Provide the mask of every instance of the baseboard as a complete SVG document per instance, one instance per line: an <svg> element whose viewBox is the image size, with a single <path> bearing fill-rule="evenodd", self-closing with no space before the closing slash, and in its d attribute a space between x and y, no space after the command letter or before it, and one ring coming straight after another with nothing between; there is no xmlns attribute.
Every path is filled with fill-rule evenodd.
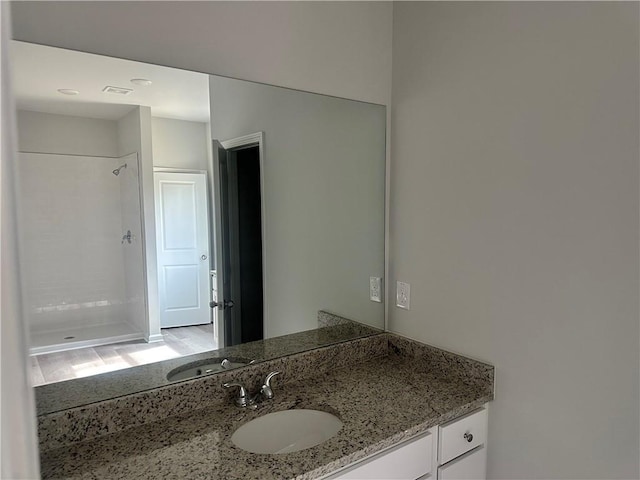
<svg viewBox="0 0 640 480"><path fill-rule="evenodd" d="M153 343L160 342L164 341L164 337L161 333L159 334L155 334L145 335L145 340L149 343Z"/></svg>
<svg viewBox="0 0 640 480"><path fill-rule="evenodd" d="M143 339L145 335L139 333L118 335L96 339L91 339L36 347L32 347L28 350L30 355L35 355L65 351L110 344Z"/></svg>

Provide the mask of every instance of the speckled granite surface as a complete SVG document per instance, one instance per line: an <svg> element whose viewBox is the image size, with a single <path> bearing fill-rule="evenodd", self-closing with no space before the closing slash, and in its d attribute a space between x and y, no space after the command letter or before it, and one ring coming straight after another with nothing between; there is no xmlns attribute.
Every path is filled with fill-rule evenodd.
<svg viewBox="0 0 640 480"><path fill-rule="evenodd" d="M352 323L354 322L344 317L328 312L329 311L320 310L317 315L318 323L318 328L327 327Z"/></svg>
<svg viewBox="0 0 640 480"><path fill-rule="evenodd" d="M262 404L256 411L241 410L232 405L229 398L154 421L71 445L42 451L42 478L105 479L128 478L146 479L201 478L225 480L244 479L310 479L317 478L421 432L472 410L493 398L493 367L389 334L382 334L345 345L325 348L277 360L285 372L274 380L275 399ZM229 437L238 426L260 415L290 408L312 408L328 411L339 416L345 425L336 436L317 446L298 452L280 455L262 455L245 452L232 444ZM258 364L228 374L252 371L247 378L258 375ZM171 398L159 393L153 410ZM196 381L201 387L214 377ZM363 353L373 353L373 358L365 359ZM360 353L346 352L352 348Z"/></svg>
<svg viewBox="0 0 640 480"><path fill-rule="evenodd" d="M213 351L106 373L98 375L40 386L35 388L37 415L47 414L161 387L172 383L167 380L167 374L179 366L213 357L243 357L260 362L325 346L381 333L381 330L344 319L346 321L316 329L220 349Z"/></svg>

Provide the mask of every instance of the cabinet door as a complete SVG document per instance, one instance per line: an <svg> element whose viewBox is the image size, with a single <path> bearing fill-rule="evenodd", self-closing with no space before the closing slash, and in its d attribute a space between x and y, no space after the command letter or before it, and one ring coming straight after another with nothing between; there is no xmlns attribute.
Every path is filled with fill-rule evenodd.
<svg viewBox="0 0 640 480"><path fill-rule="evenodd" d="M439 467L438 472L438 480L484 480L486 477L486 449L483 445L454 460L443 466Z"/></svg>
<svg viewBox="0 0 640 480"><path fill-rule="evenodd" d="M338 480L415 480L423 477L431 472L432 445L432 435L428 434L383 452L369 459L363 461L328 478Z"/></svg>

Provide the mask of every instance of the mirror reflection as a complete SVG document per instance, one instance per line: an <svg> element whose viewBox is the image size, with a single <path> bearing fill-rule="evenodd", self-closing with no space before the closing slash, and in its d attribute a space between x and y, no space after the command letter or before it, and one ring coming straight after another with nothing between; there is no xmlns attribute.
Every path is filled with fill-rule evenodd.
<svg viewBox="0 0 640 480"><path fill-rule="evenodd" d="M30 335L34 386L73 379L315 329L324 310L364 325L384 328L384 309L371 288L384 274L385 109L381 106L193 72L14 41L15 86L18 126L19 221L21 233L21 265Z"/></svg>

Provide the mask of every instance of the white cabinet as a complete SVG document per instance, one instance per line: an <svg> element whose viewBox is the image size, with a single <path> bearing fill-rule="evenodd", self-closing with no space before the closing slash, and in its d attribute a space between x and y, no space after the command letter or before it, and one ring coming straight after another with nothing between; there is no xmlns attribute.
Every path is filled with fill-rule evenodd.
<svg viewBox="0 0 640 480"><path fill-rule="evenodd" d="M485 480L486 476L486 444L488 421L488 411L486 406L440 426L434 427L424 434L399 444L358 462L328 476L323 480Z"/></svg>
<svg viewBox="0 0 640 480"><path fill-rule="evenodd" d="M485 407L440 426L439 431L438 452L439 466L437 476L439 480L484 480L486 476L486 443L488 423L488 411Z"/></svg>
<svg viewBox="0 0 640 480"><path fill-rule="evenodd" d="M369 458L361 461L327 478L334 480L416 480L428 477L432 470L433 435L428 433L416 438L402 443Z"/></svg>

